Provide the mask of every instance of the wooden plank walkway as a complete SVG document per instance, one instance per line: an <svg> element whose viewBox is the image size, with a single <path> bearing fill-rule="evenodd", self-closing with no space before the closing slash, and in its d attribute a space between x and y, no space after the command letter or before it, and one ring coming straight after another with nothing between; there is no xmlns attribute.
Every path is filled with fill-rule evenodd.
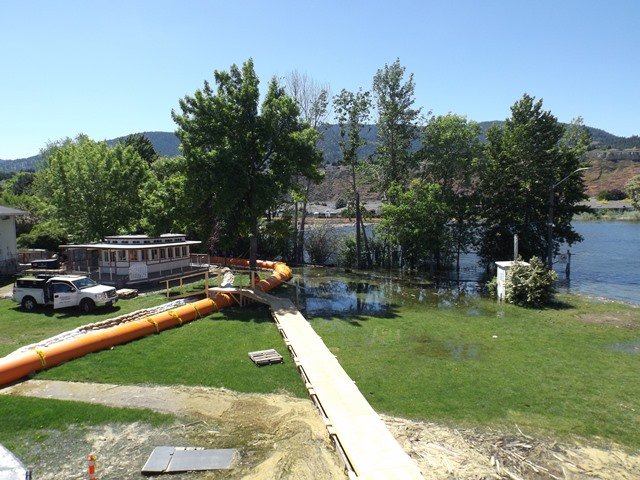
<svg viewBox="0 0 640 480"><path fill-rule="evenodd" d="M262 292L245 289L225 289L226 293L243 296L270 305L274 319L312 398L324 419L330 436L343 456L350 478L377 480L403 480L424 479L418 467L404 451L331 352L290 300L279 298Z"/></svg>

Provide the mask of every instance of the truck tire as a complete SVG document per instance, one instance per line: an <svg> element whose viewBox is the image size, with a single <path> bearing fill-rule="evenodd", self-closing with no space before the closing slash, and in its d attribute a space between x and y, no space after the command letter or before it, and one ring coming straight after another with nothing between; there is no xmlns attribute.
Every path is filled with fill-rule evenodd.
<svg viewBox="0 0 640 480"><path fill-rule="evenodd" d="M83 313L89 313L93 311L95 307L95 303L90 299L86 298L82 300L81 301L79 305L80 309Z"/></svg>
<svg viewBox="0 0 640 480"><path fill-rule="evenodd" d="M37 307L37 303L35 299L33 297L29 296L25 296L22 300L21 305L23 309L29 312L34 311Z"/></svg>

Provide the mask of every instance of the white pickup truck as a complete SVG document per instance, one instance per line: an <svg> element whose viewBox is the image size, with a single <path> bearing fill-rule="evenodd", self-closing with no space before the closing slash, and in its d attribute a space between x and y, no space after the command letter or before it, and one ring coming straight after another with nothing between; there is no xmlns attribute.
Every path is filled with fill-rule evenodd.
<svg viewBox="0 0 640 480"><path fill-rule="evenodd" d="M66 275L49 276L40 275L33 277L24 277L16 279L13 289L13 300L21 305L24 310L31 311L35 310L38 305L52 305L56 309L74 306L79 306L81 311L87 313L93 311L96 306L111 306L119 299L115 288L99 284L86 276Z"/></svg>

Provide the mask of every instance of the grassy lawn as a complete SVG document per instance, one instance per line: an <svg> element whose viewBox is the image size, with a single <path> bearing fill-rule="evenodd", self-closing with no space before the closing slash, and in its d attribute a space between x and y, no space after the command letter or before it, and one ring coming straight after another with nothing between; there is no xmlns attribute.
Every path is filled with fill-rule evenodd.
<svg viewBox="0 0 640 480"><path fill-rule="evenodd" d="M629 341L640 341L640 310L616 304L596 304L578 297L563 297L565 304L558 309L530 310L483 300L470 308L401 308L395 318L364 317L350 323L337 318L314 318L312 324L376 410L407 417L473 425L518 426L562 435L573 434L587 437L600 436L634 447L640 447L640 356L611 351L611 344ZM587 314L592 318L621 316L636 328L588 323L582 320Z"/></svg>
<svg viewBox="0 0 640 480"><path fill-rule="evenodd" d="M174 384L222 387L241 392L252 392L265 393L285 391L303 398L307 393L266 307L254 307L241 309L227 309L222 313L217 313L175 329L149 336L111 350L94 353L39 374L38 378L125 384ZM248 357L248 351L276 348L285 358L284 364L261 367L256 367Z"/></svg>
<svg viewBox="0 0 640 480"><path fill-rule="evenodd" d="M640 309L612 303L596 303L574 296L562 296L562 306L544 310L528 310L477 298L460 307L438 307L415 304L394 307L392 314L309 318L315 328L376 410L411 418L442 421L453 424L519 427L554 435L575 435L610 439L631 447L640 448L640 355L623 353L610 348L615 343L640 341ZM178 328L81 358L39 374L38 378L130 384L178 384L223 387L242 392L286 391L302 398L307 394L265 306L240 309L230 309ZM17 311L11 301L0 301L0 354L5 354L21 345L100 318L74 314L28 313ZM274 348L285 355L285 364L259 368L249 361L247 351ZM162 301L159 295L119 302L119 313ZM621 319L621 323L601 323L605 319Z"/></svg>
<svg viewBox="0 0 640 480"><path fill-rule="evenodd" d="M19 305L8 299L0 299L0 356L3 356L26 344L30 344L89 323L101 321L131 312L143 308L148 308L166 302L165 297L157 293L136 298L132 300L119 300L113 308L97 308L91 315L83 314L76 308L71 308L54 311L54 309L41 307L34 312L26 312L20 309Z"/></svg>
<svg viewBox="0 0 640 480"><path fill-rule="evenodd" d="M2 422L0 422L0 443L18 455L26 454L28 450L22 442L25 435L37 442L42 442L48 438L48 433L43 432L43 429L50 431L54 430L63 431L70 425L83 426L94 426L113 422L126 423L141 421L156 426L173 422L174 416L161 414L148 410L117 408L113 408L78 402L72 402L0 395L0 410L2 414Z"/></svg>

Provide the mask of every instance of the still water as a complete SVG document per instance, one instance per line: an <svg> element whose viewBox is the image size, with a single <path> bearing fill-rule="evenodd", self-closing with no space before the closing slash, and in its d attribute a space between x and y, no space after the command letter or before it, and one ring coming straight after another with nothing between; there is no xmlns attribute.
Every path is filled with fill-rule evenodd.
<svg viewBox="0 0 640 480"><path fill-rule="evenodd" d="M556 265L560 281L558 289L566 291L627 302L640 305L640 223L622 222L573 222L576 231L584 237L584 241L571 247L571 273L569 282L564 279L564 265Z"/></svg>
<svg viewBox="0 0 640 480"><path fill-rule="evenodd" d="M383 315L391 309L394 303L417 302L437 303L440 307L457 303L476 296L485 272L475 255L465 255L461 260L460 275L452 272L443 278L433 281L425 277L414 277L386 271L375 272L365 275L346 275L340 270L306 268L296 272L298 279L298 295L310 313L351 312L357 314L372 314ZM622 222L573 222L574 229L584 237L584 241L571 247L571 273L568 281L565 276L565 265L560 263L555 265L559 280L557 286L560 291L577 293L595 297L627 302L640 305L640 223ZM340 234L351 234L348 228ZM568 247L563 247L560 253L565 253Z"/></svg>

